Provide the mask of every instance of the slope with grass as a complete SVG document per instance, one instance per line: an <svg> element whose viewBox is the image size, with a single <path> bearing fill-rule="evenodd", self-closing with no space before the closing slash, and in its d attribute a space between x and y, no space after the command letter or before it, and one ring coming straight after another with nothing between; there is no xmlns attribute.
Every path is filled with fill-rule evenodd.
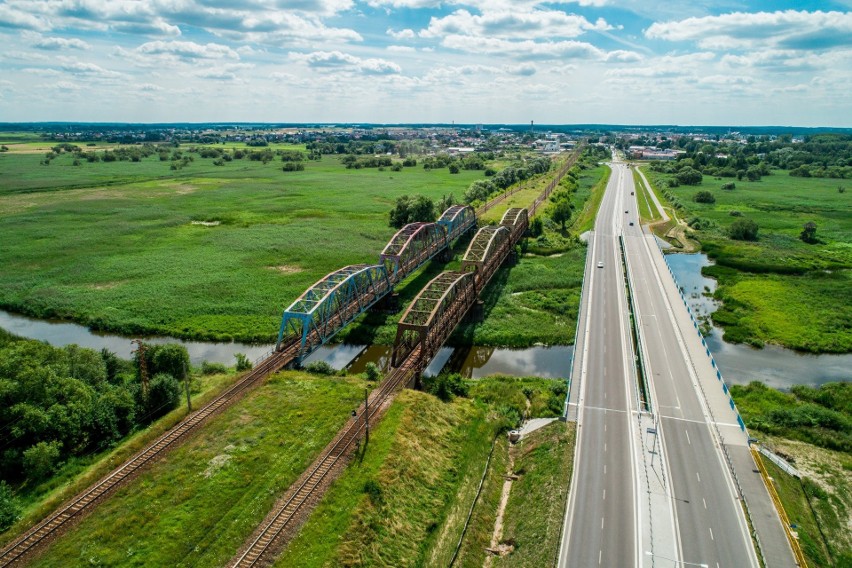
<svg viewBox="0 0 852 568"><path fill-rule="evenodd" d="M32 565L37 566L74 566L91 564L133 566L224 565L270 508L277 494L287 488L347 419L363 393L363 381L353 378L316 377L298 372L284 372L270 378L239 405L229 408L184 444L169 454L169 459L155 464L98 508L97 514L88 517L49 547Z"/></svg>
<svg viewBox="0 0 852 568"><path fill-rule="evenodd" d="M838 191L836 180L792 177L785 171L778 170L758 181L737 181L733 190L721 190L722 184L728 181L705 176L699 186L665 187L672 176L646 170L648 179L681 210L681 216L687 219L703 249L716 262L716 266L706 268L705 273L719 281L716 295L723 303L712 319L724 328L726 340L761 346L765 343L773 343L802 351L839 353L852 351L852 306L847 300L852 270L852 196ZM727 232L735 220L744 218L755 221L759 227L758 241L750 242L730 239ZM817 223L817 243L809 244L798 238L807 222ZM700 190L709 191L715 196L715 204L703 204L692 201L694 194Z"/></svg>
<svg viewBox="0 0 852 568"><path fill-rule="evenodd" d="M275 565L279 567L364 566L447 566L452 558L477 491L494 436L509 426L513 426L528 407L533 414L553 415L549 406L560 406L564 399L564 389L553 390L554 380L496 377L474 382L453 381L456 396L449 395L446 402L424 392L404 391L399 396L381 424L371 435L370 442L334 483L299 534L287 547ZM481 565L482 553L478 544L489 540L495 512L477 507L459 559L459 566ZM505 460L498 456L489 468L491 472L504 468ZM487 487L480 502L493 503L493 493Z"/></svg>
<svg viewBox="0 0 852 568"><path fill-rule="evenodd" d="M790 476L766 459L762 459L772 478L791 523L795 524L803 550L810 564L814 566L848 566L852 563L852 489L852 383L828 383L816 388L799 385L787 392L772 389L757 381L745 386L732 385L731 392L750 431L764 445L790 461L804 476L800 479Z"/></svg>

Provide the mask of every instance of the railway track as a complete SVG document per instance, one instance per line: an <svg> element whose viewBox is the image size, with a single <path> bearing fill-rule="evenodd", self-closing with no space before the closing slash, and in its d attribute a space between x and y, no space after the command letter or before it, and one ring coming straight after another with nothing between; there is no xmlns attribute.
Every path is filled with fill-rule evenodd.
<svg viewBox="0 0 852 568"><path fill-rule="evenodd" d="M204 406L190 415L109 474L73 498L59 509L3 548L0 552L0 567L8 566L21 560L41 543L57 535L71 522L80 516L122 483L137 474L148 464L169 450L206 420L210 417L222 411L242 393L268 375L286 366L295 356L298 350L298 343L293 342L280 351L274 353L260 363L226 391Z"/></svg>
<svg viewBox="0 0 852 568"><path fill-rule="evenodd" d="M357 416L348 422L310 467L308 475L303 477L290 496L283 501L267 518L258 534L244 551L233 559L229 565L233 568L249 568L260 565L266 553L284 530L295 525L312 509L315 494L337 465L343 463L353 443L360 438L364 429L365 404L359 407ZM371 409L369 424L374 425L379 421L388 404L399 390L415 373L415 367L421 359L419 351L412 353L401 367L394 369L385 381L369 395L368 402Z"/></svg>

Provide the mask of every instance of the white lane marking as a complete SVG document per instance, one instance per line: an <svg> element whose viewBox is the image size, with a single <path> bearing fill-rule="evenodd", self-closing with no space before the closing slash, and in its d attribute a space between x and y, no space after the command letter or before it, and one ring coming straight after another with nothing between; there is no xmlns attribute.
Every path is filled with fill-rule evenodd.
<svg viewBox="0 0 852 568"><path fill-rule="evenodd" d="M602 550L603 549L599 550L599 565L601 565L602 559ZM718 568L718 564L717 563L717 568Z"/></svg>
<svg viewBox="0 0 852 568"><path fill-rule="evenodd" d="M604 475L606 475L607 471L607 467L605 463L604 468Z"/></svg>
<svg viewBox="0 0 852 568"><path fill-rule="evenodd" d="M583 407L586 410L594 410L603 411L604 413L609 412L613 412L626 413L626 410L609 408L604 407L590 406L587 405Z"/></svg>
<svg viewBox="0 0 852 568"><path fill-rule="evenodd" d="M711 540L715 540L712 529L711 527L708 527L710 532Z"/></svg>
<svg viewBox="0 0 852 568"><path fill-rule="evenodd" d="M696 476L699 483L701 482L700 476L699 472L696 472Z"/></svg>
<svg viewBox="0 0 852 568"><path fill-rule="evenodd" d="M704 498L702 498L703 504L705 509L707 509L706 499Z"/></svg>
<svg viewBox="0 0 852 568"><path fill-rule="evenodd" d="M608 425L604 424L604 430L606 433L607 429L607 426Z"/></svg>
<svg viewBox="0 0 852 568"><path fill-rule="evenodd" d="M601 520L601 530L605 529L604 528L604 517L602 517ZM712 535L712 530L711 533Z"/></svg>
<svg viewBox="0 0 852 568"><path fill-rule="evenodd" d="M603 495L602 500L605 500L606 498L606 489L603 489Z"/></svg>
<svg viewBox="0 0 852 568"><path fill-rule="evenodd" d="M607 443L604 443L604 452L608 451L607 450Z"/></svg>
<svg viewBox="0 0 852 568"><path fill-rule="evenodd" d="M685 432L688 444L691 445L691 443L689 435L687 430L685 430Z"/></svg>

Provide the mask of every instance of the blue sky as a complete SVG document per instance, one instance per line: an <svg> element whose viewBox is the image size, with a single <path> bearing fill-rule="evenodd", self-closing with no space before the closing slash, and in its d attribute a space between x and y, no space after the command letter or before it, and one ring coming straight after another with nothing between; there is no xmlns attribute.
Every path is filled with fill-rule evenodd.
<svg viewBox="0 0 852 568"><path fill-rule="evenodd" d="M852 2L697 0L660 2L644 0L215 0L0 0L0 121L114 121L147 122L189 121L328 122L586 123L852 126Z"/></svg>

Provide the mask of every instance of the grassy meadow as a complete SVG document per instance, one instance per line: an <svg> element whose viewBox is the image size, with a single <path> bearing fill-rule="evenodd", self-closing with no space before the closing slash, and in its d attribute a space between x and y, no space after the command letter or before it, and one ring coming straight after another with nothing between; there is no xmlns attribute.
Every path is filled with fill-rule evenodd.
<svg viewBox="0 0 852 568"><path fill-rule="evenodd" d="M213 167L212 160L197 158L185 168L173 171L155 155L139 161L72 165L72 156L63 153L48 166L40 165L42 155L0 153L0 232L4 245L0 251L0 307L34 316L74 320L94 328L130 334L161 334L194 339L270 342L276 335L281 311L307 287L329 272L349 264L374 262L394 231L387 223L387 214L398 195L419 193L435 198L451 193L458 195L482 172L464 171L458 174L415 167L396 172L373 169L346 170L335 156L305 163L305 172L282 172L280 160L265 164L244 159Z"/></svg>
<svg viewBox="0 0 852 568"><path fill-rule="evenodd" d="M224 566L271 508L277 496L293 482L348 418L363 396L364 381L357 378L318 377L296 372L285 372L273 376L241 402L215 418L189 440L171 452L168 459L156 463L131 483L121 488L92 515L87 517L32 562L32 566L81 566L93 564L115 566Z"/></svg>
<svg viewBox="0 0 852 568"><path fill-rule="evenodd" d="M852 305L848 300L852 277L852 193L838 191L844 180L792 177L780 169L756 182L735 181L736 189L722 190L721 185L732 180L705 176L701 185L664 188L669 176L645 169L645 174L661 193L668 193L683 209L681 216L693 225L693 235L717 265L705 269L705 274L718 279L717 296L723 303L712 319L725 329L725 340L761 346L768 342L808 352L852 352ZM755 243L728 239L727 231L736 219L754 220L760 228ZM807 222L816 222L818 243L807 244L798 237ZM695 203L691 198L699 190L710 191L716 199L714 204Z"/></svg>

